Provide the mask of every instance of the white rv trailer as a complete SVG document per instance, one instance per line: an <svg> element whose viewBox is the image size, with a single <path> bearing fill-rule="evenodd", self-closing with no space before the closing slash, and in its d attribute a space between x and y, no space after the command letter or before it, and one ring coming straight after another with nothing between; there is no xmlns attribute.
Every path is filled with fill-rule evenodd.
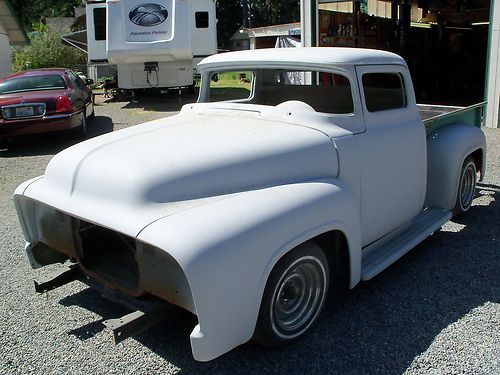
<svg viewBox="0 0 500 375"><path fill-rule="evenodd" d="M118 84L120 88L133 90L139 89L193 86L196 65L205 57L217 53L216 18L215 0L108 0L104 2L87 2L87 27L89 64L97 64L105 61L116 65L118 73Z"/></svg>

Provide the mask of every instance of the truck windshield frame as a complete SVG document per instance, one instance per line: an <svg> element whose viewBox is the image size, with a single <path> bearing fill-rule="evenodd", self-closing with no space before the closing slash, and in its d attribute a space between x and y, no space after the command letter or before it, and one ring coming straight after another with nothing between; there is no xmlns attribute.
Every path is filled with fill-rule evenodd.
<svg viewBox="0 0 500 375"><path fill-rule="evenodd" d="M296 68L280 68L236 69L229 71L214 71L209 75L210 81L207 88L208 98L204 101L211 102L223 101L228 102L245 102L251 104L275 106L288 101L301 101L312 107L316 112L329 115L352 115L355 110L355 98L352 91L353 85L348 75L334 71Z"/></svg>

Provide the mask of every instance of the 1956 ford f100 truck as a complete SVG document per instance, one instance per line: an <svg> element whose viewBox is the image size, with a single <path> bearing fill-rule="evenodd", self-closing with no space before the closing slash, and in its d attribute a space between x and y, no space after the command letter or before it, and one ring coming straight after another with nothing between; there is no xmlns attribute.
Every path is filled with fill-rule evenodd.
<svg viewBox="0 0 500 375"><path fill-rule="evenodd" d="M120 340L166 316L160 306L173 303L197 315L198 322L190 336L194 359L208 361L251 339L268 346L283 346L301 337L317 320L329 289L335 286L352 287L375 276L456 215L464 214L472 204L476 180L485 174L485 136L474 123L480 116L476 108L429 120L427 128L420 117L406 61L393 53L365 49L321 48L298 48L236 52L208 57L199 65L202 79L198 103L184 106L178 115L125 129L77 144L56 155L48 165L44 175L21 184L15 192L15 204L27 243L26 250L33 268L64 262L70 265L51 279L34 284L39 293L77 279L97 288L105 297L117 300L138 310L122 318L105 322Z"/></svg>

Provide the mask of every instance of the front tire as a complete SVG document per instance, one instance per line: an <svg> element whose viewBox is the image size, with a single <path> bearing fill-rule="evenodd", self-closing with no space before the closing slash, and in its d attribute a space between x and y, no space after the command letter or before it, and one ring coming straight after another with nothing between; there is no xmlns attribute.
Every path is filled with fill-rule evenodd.
<svg viewBox="0 0 500 375"><path fill-rule="evenodd" d="M324 305L329 285L329 273L328 262L325 255L319 246L312 242L306 242L285 255L276 265L272 271L267 281L259 313L258 320L254 335L254 340L262 345L270 347L282 347L290 344L302 337L306 332L317 320Z"/></svg>
<svg viewBox="0 0 500 375"><path fill-rule="evenodd" d="M93 106L91 114L88 116L87 120L90 121L94 120L95 118L95 110Z"/></svg>
<svg viewBox="0 0 500 375"><path fill-rule="evenodd" d="M454 217L458 217L466 213L470 209L474 197L477 179L477 172L475 163L472 157L468 156L465 160L461 169L458 189L457 193L457 197L455 205L452 211Z"/></svg>

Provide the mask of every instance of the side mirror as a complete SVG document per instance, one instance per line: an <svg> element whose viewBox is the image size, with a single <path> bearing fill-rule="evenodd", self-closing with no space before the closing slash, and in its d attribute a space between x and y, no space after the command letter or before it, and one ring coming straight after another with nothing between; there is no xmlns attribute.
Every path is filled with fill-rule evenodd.
<svg viewBox="0 0 500 375"><path fill-rule="evenodd" d="M88 85L86 86L94 84L94 80L92 79L86 79L85 81L85 85Z"/></svg>

